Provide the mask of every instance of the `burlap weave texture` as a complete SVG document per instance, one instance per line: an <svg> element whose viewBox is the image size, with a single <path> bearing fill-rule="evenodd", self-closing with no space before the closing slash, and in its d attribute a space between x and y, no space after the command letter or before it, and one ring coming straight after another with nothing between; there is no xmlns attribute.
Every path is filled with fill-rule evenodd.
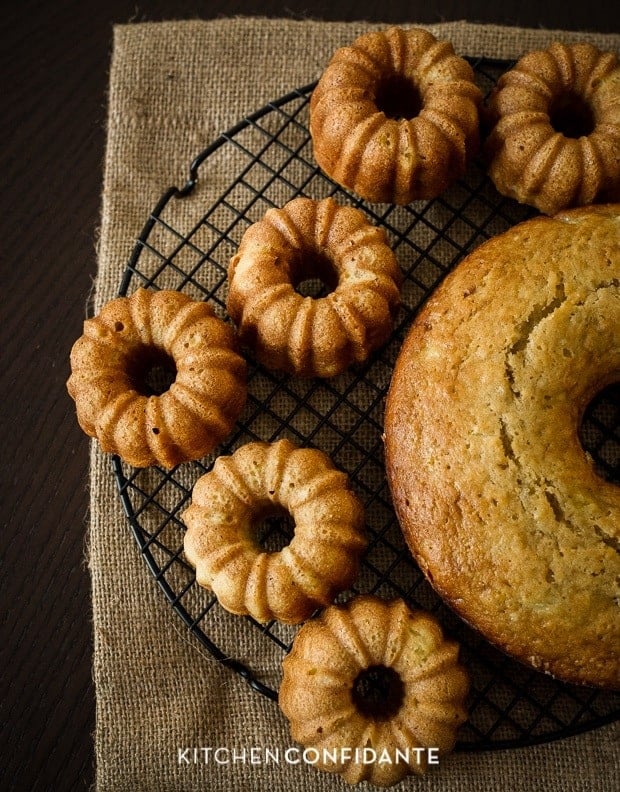
<svg viewBox="0 0 620 792"><path fill-rule="evenodd" d="M91 458L90 566L92 578L95 648L97 789L101 792L180 792L184 790L327 790L348 788L340 781L303 765L179 764L178 749L221 745L239 752L252 746L285 748L292 745L287 726L276 705L251 691L243 681L222 667L197 646L163 598L131 539L107 458L93 444ZM184 183L191 159L222 131L262 104L318 77L332 51L372 26L365 23L323 23L306 20L227 19L223 20L129 25L116 27L111 73L96 309L117 293L124 266L149 212L168 185ZM610 727L549 745L503 752L452 755L427 780L411 779L399 787L454 791L489 789L607 790L619 787L616 728ZM605 48L618 48L618 37L481 26L458 22L428 27L437 35L452 40L458 53L510 58L556 39L587 39ZM206 206L221 194L230 175L225 158L201 174L200 199ZM178 203L175 220L179 228L191 224L191 204ZM223 631L238 629L232 617L220 626Z"/></svg>

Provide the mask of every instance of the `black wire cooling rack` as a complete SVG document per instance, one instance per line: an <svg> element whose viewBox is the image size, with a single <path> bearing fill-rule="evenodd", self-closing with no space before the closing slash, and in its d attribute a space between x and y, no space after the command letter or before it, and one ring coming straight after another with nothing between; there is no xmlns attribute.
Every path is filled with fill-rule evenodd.
<svg viewBox="0 0 620 792"><path fill-rule="evenodd" d="M421 302L464 255L484 241L534 213L497 194L479 162L473 162L465 177L438 199L402 207L365 204L323 176L314 162L307 124L308 102L313 86L309 85L266 105L222 135L193 161L186 185L169 189L152 211L128 263L120 289L122 295L139 287L180 289L210 301L225 318L226 268L246 228L268 209L303 194L317 199L329 195L362 209L371 221L384 227L405 274L403 305L391 341L363 366L329 381L301 380L274 373L249 359L249 395L246 408L231 438L217 452L230 453L242 443L257 439L268 441L285 436L298 443L322 448L348 476L365 505L370 542L355 591L373 592L385 597L401 596L413 607L423 607L437 614L448 633L462 643L462 658L473 674L468 723L461 729L458 750L475 750L530 745L572 735L612 721L620 716L620 695L564 684L509 659L468 628L434 593L407 551L393 512L382 466L382 435L383 403L396 357L405 334ZM193 570L184 559L182 513L190 501L192 484L212 466L215 456L168 471L157 468L134 470L114 456L113 469L124 508L140 551L168 600L188 629L212 656L245 678L253 689L276 701L280 659L289 648L296 629L273 623L265 625L224 612L211 593L197 586ZM583 444L607 477L619 481L620 434L619 387L614 385L590 405L582 433ZM231 164L234 169L222 197L204 211L197 188L199 179ZM508 63L488 60L471 60L480 86L486 94ZM275 519L265 523L261 543L268 549L278 549L290 539L289 526ZM182 202L196 203L194 220L179 227L174 210Z"/></svg>

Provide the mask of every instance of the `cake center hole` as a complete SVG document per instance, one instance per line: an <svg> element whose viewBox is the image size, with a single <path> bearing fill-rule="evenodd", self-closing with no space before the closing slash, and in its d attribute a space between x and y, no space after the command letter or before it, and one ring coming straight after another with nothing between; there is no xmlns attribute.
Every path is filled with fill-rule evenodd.
<svg viewBox="0 0 620 792"><path fill-rule="evenodd" d="M129 371L133 387L141 394L147 396L158 396L167 391L176 379L177 371L174 359L163 350L153 347L144 347L130 364Z"/></svg>
<svg viewBox="0 0 620 792"><path fill-rule="evenodd" d="M419 90L413 81L401 75L393 75L380 81L377 88L375 103L379 111L383 112L386 117L397 120L414 118L419 114L422 107L422 100Z"/></svg>
<svg viewBox="0 0 620 792"><path fill-rule="evenodd" d="M577 138L590 135L596 126L594 115L590 106L582 97L572 93L566 93L556 98L551 105L549 116L552 128L568 138Z"/></svg>
<svg viewBox="0 0 620 792"><path fill-rule="evenodd" d="M592 458L597 472L603 479L620 486L620 382L616 382L604 388L596 394L585 408L579 430L579 437L582 447Z"/></svg>
<svg viewBox="0 0 620 792"><path fill-rule="evenodd" d="M289 513L282 507L274 506L273 508L269 508L257 521L254 528L256 541L264 551L276 553L288 546L293 537L295 524Z"/></svg>
<svg viewBox="0 0 620 792"><path fill-rule="evenodd" d="M393 717L399 710L404 700L404 685L398 673L391 668L381 665L374 665L362 670L355 679L352 690L352 700L359 713L366 717L376 720L387 720Z"/></svg>
<svg viewBox="0 0 620 792"><path fill-rule="evenodd" d="M334 266L330 258L323 253L310 250L303 253L293 271L293 285L296 291L304 297L308 296L317 299L325 296L334 291L338 282L338 277Z"/></svg>

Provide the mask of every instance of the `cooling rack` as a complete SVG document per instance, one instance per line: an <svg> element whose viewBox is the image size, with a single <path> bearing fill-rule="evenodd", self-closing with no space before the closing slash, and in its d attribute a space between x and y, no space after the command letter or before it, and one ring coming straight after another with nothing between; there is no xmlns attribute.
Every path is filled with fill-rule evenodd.
<svg viewBox="0 0 620 792"><path fill-rule="evenodd" d="M138 287L179 289L209 301L225 319L226 267L246 228L272 206L279 206L299 195L321 198L331 194L340 202L360 207L373 222L383 226L404 272L403 304L391 341L365 364L330 381L302 380L274 373L249 358L249 400L231 438L216 451L222 455L251 440L271 441L281 437L323 449L348 476L365 505L370 542L355 589L345 593L372 592L385 597L402 596L413 607L423 607L437 614L447 632L461 642L463 659L473 676L468 722L461 730L457 750L476 750L524 746L561 738L611 722L620 715L620 695L564 684L509 659L468 628L434 593L407 551L393 512L382 466L382 406L400 344L419 306L457 261L483 241L532 215L532 211L498 195L478 161L471 165L464 178L435 200L404 206L366 204L324 177L314 162L308 128L308 104L313 85L307 85L263 107L220 136L192 162L185 185L168 189L149 215L127 265L119 291L122 296ZM290 645L296 629L273 622L265 625L226 613L211 594L196 584L193 570L184 559L182 513L190 501L192 484L213 465L214 456L167 471L159 468L132 469L115 456L111 462L122 502L141 554L169 602L201 646L244 679L256 692L276 701L280 662ZM616 384L599 395L589 407L582 428L582 443L606 477L618 481L620 449L620 390ZM260 543L268 550L279 550L290 538L290 526L275 517L261 525ZM208 207L201 201L199 181L225 168L230 177L220 198ZM471 60L479 85L486 94L508 63L485 59ZM302 287L315 296L321 294L321 283L308 282Z"/></svg>

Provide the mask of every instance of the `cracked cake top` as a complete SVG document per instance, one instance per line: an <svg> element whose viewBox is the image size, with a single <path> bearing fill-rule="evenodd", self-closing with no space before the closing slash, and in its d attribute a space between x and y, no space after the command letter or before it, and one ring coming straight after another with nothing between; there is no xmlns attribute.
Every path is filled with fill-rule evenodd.
<svg viewBox="0 0 620 792"><path fill-rule="evenodd" d="M620 571L620 488L597 473L578 436L583 411L597 393L620 378L620 204L568 211L553 218L539 217L525 222L488 241L464 259L427 302L412 327L397 360L386 407L385 432L387 471L397 514L411 551L434 587L461 616L509 654L565 680L609 687L620 687L620 622L618 606Z"/></svg>

